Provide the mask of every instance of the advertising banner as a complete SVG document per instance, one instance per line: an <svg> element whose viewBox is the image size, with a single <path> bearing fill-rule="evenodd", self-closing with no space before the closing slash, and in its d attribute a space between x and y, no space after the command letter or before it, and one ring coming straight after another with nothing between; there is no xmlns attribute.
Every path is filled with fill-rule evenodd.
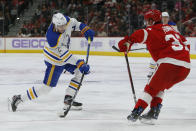
<svg viewBox="0 0 196 131"><path fill-rule="evenodd" d="M4 38L1 38L0 36L0 52L4 52Z"/></svg>
<svg viewBox="0 0 196 131"><path fill-rule="evenodd" d="M21 38L14 37L12 38L5 38L5 44L3 38L0 38L0 50L6 49L6 52L13 51L13 50L19 52L29 51L33 53L33 52L37 53L38 51L41 52L44 46L47 42L46 38L44 37L39 37ZM93 42L91 44L91 51L94 52L115 52L112 48L113 45L118 46L118 42L123 38L121 37L95 37ZM86 51L87 46L88 44L87 40L83 37L72 37L70 43L70 50L75 51ZM196 38L194 37L187 37L188 42L190 43L191 47L190 53L192 54L196 54ZM132 48L133 49L141 48L145 48L146 46L143 44L134 44ZM138 52L145 53L149 51L145 50L140 50L139 51L135 51L133 52ZM5 49L4 46L5 45L6 45Z"/></svg>
<svg viewBox="0 0 196 131"><path fill-rule="evenodd" d="M6 49L9 50L39 50L43 49L44 46L46 42L47 42L45 38L41 38L41 37L39 38L6 38Z"/></svg>
<svg viewBox="0 0 196 131"><path fill-rule="evenodd" d="M112 49L113 44L114 45L118 47L118 42L124 37L95 37L92 43L91 44L91 51L95 51L110 52L116 52L116 51ZM85 38L72 38L71 41L71 50L76 51L86 51L88 43ZM140 48L144 48L147 46L143 44L134 44L132 48L133 49ZM139 52L146 52L146 50L140 51L142 50L138 51Z"/></svg>
<svg viewBox="0 0 196 131"><path fill-rule="evenodd" d="M190 53L192 54L196 54L196 37L187 37L188 44L189 42L191 46Z"/></svg>
<svg viewBox="0 0 196 131"><path fill-rule="evenodd" d="M47 41L44 37L37 38L33 38L34 37L30 38L6 38L6 49L9 50L39 50L43 49L44 45L48 42ZM110 52L114 52L114 50L112 48L113 45L115 45L117 46L119 40L123 38L119 37L109 38L107 37L96 37L92 43L91 44L91 51L95 51ZM74 37L71 39L70 46L70 50L77 51L86 51L86 50L88 43L86 39L82 37ZM134 44L133 48L136 48L145 47L145 45L142 45Z"/></svg>

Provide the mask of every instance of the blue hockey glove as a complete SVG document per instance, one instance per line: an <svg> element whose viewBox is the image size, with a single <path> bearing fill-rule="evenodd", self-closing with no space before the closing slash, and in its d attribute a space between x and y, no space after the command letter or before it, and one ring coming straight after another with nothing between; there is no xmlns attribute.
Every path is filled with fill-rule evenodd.
<svg viewBox="0 0 196 131"><path fill-rule="evenodd" d="M92 41L93 41L94 35L95 34L93 30L92 29L88 29L84 34L85 37L88 41L89 36L91 40Z"/></svg>
<svg viewBox="0 0 196 131"><path fill-rule="evenodd" d="M85 75L90 73L89 69L90 71L90 66L83 61L85 60L78 60L76 63L77 68L79 68L80 72L85 74Z"/></svg>
<svg viewBox="0 0 196 131"><path fill-rule="evenodd" d="M81 23L80 25L80 29L82 34L82 36L83 34L88 41L89 36L92 42L95 34L96 33L85 24Z"/></svg>

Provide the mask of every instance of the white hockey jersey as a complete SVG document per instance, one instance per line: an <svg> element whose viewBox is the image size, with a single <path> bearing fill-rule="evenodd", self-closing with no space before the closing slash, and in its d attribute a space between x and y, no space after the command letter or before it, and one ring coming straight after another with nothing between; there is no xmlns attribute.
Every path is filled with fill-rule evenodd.
<svg viewBox="0 0 196 131"><path fill-rule="evenodd" d="M44 56L46 61L52 64L61 66L66 64L68 63L73 64L75 65L78 59L71 54L69 50L70 43L70 39L72 31L80 31L80 26L81 22L79 22L74 18L70 18L67 16L64 17L67 19L66 29L65 32L61 34L61 33L55 31L54 29L54 25L51 23L48 29L46 34L46 38L48 42L48 44L45 44L45 46L43 50Z"/></svg>

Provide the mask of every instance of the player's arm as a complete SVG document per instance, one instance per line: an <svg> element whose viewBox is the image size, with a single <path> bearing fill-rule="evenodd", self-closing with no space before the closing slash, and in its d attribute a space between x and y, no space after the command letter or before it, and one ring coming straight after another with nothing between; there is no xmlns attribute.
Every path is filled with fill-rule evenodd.
<svg viewBox="0 0 196 131"><path fill-rule="evenodd" d="M59 33L55 33L50 30L48 30L46 34L46 38L48 42L48 45L53 48L56 48L58 46L60 38L61 38L61 34Z"/></svg>
<svg viewBox="0 0 196 131"><path fill-rule="evenodd" d="M81 22L78 22L75 18L71 18L73 22L73 26L72 29L73 27L75 31L81 31L81 34L84 35L87 40L88 40L89 36L92 42L93 40L93 39L95 32L91 29L90 28L90 27L85 24Z"/></svg>
<svg viewBox="0 0 196 131"><path fill-rule="evenodd" d="M148 34L148 32L144 29L139 29L141 30L137 30L132 34L130 35L132 36L125 36L124 39L123 39L120 41L119 41L118 45L121 52L126 52L124 51L130 50L131 46L135 43L139 43L144 44L147 38Z"/></svg>

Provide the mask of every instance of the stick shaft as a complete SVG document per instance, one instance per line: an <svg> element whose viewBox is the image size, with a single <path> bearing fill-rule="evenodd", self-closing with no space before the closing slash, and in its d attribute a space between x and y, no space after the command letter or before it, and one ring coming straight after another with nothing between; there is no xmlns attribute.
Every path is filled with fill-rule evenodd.
<svg viewBox="0 0 196 131"><path fill-rule="evenodd" d="M76 97L81 86L83 81L84 77L85 74L83 73L81 78L80 81L78 88L75 93L72 99L72 102L71 103L66 110L65 112L64 110L64 115L60 117L66 117L66 116L70 110L74 100L75 100L75 96ZM90 50L90 47L91 41L89 37L88 41L88 45L86 59L86 65L88 62Z"/></svg>
<svg viewBox="0 0 196 131"><path fill-rule="evenodd" d="M135 104L136 104L137 101L135 91L133 82L131 72L129 63L128 59L127 52L124 52L126 62L127 66L128 73L131 86L133 96Z"/></svg>
<svg viewBox="0 0 196 131"><path fill-rule="evenodd" d="M127 66L128 73L131 86L133 97L135 103L136 105L137 100L136 96L133 82L131 73L130 66L127 54L129 52L124 52L124 54ZM118 52L120 52L120 51L116 46L112 46L112 48ZM140 49L134 49L130 51L136 50L147 49L145 48L138 48Z"/></svg>
<svg viewBox="0 0 196 131"><path fill-rule="evenodd" d="M118 52L120 52L120 51L116 46L112 46L112 48ZM139 48L137 49L133 49L129 51L131 51L142 50L147 48Z"/></svg>

